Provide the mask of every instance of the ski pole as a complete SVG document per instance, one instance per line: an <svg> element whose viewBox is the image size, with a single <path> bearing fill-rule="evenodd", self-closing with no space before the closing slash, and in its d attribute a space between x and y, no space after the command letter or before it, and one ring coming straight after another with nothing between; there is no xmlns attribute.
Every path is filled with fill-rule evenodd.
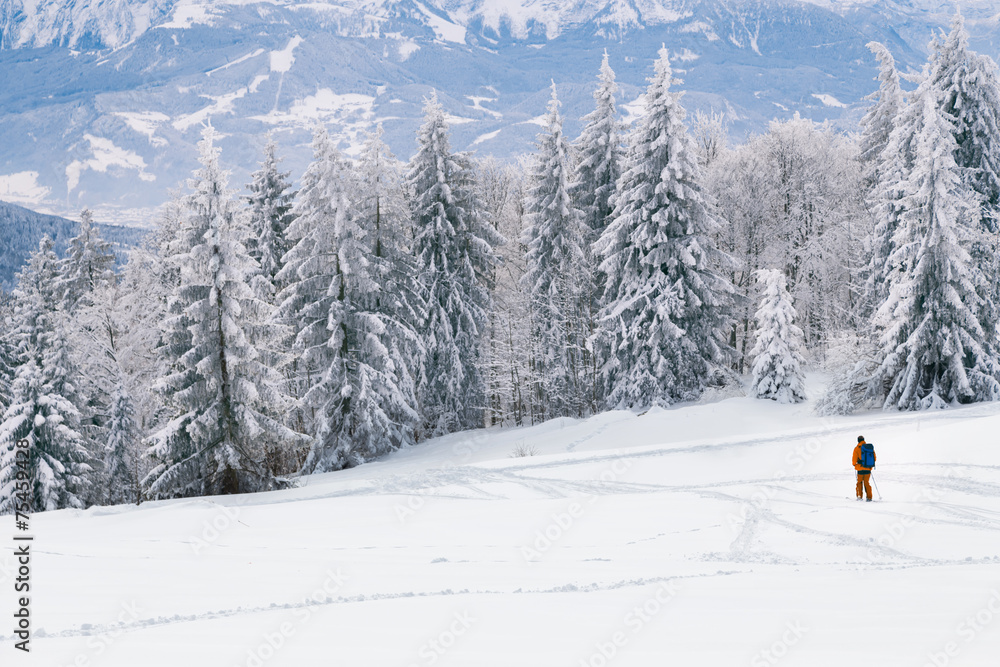
<svg viewBox="0 0 1000 667"><path fill-rule="evenodd" d="M882 497L880 491L879 491L877 486L877 482L875 480L873 472L871 475L871 479L877 493L878 493L879 499L880 500L882 500Z"/></svg>

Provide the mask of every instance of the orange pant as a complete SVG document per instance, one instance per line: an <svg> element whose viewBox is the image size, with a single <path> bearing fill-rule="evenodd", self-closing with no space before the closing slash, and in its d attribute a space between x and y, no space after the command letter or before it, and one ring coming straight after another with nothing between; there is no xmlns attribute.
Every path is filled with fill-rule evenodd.
<svg viewBox="0 0 1000 667"><path fill-rule="evenodd" d="M872 500L872 489L870 483L870 473L862 474L858 472L857 477L856 494L858 498L862 498L862 490L864 489L868 500Z"/></svg>

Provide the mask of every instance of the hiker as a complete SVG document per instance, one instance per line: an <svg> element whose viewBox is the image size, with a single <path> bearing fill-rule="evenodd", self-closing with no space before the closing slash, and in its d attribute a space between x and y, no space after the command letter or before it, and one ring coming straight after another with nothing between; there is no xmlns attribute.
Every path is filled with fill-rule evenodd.
<svg viewBox="0 0 1000 667"><path fill-rule="evenodd" d="M865 493L867 502L872 502L872 489L870 483L871 472L875 465L876 458L873 446L865 441L864 436L858 436L858 443L854 450L852 458L852 462L856 470L857 478L856 490L857 500L862 500L862 489Z"/></svg>

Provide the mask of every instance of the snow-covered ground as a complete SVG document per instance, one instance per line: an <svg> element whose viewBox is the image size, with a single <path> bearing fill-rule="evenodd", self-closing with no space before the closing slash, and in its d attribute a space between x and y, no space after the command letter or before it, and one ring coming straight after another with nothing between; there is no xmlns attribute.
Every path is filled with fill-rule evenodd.
<svg viewBox="0 0 1000 667"><path fill-rule="evenodd" d="M639 414L611 412L582 421L558 420L534 427L455 434L353 470L309 478L301 488L260 495L149 503L137 508L100 508L35 515L32 612L36 631L30 656L10 646L13 562L6 546L0 563L3 665L198 666L551 666L914 665L995 665L1000 646L1000 405L988 404L927 414L871 414L830 420L814 416L809 405L787 406L741 397ZM875 444L879 459L875 478L884 500L857 504L850 456L859 433ZM511 457L517 449L535 449L535 456Z"/></svg>

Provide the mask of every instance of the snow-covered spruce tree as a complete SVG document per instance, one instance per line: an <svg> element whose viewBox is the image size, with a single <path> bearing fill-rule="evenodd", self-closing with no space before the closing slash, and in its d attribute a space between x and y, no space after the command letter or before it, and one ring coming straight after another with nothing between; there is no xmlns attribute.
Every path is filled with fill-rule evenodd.
<svg viewBox="0 0 1000 667"><path fill-rule="evenodd" d="M888 297L878 312L882 347L881 384L888 389L884 404L885 408L918 409L941 407L950 403L994 400L1000 397L997 363L988 352L988 340L976 315L982 303L980 295L984 274L974 266L964 246L978 223L978 210L963 183L955 158L954 120L940 109L940 100L931 89L922 95L922 127L917 138L914 164L907 182L907 195L900 201L902 226L896 233L895 250L889 261L900 269Z"/></svg>
<svg viewBox="0 0 1000 667"><path fill-rule="evenodd" d="M586 284L590 278L585 248L589 234L581 215L569 195L569 181L572 162L569 143L564 134L554 82L548 107L547 130L538 136L538 149L530 175L531 186L526 203L528 226L521 237L526 249L527 272L522 279L530 294L535 385L533 391L544 409L543 417L582 416L588 411L591 393L588 386L586 344L590 294Z"/></svg>
<svg viewBox="0 0 1000 667"><path fill-rule="evenodd" d="M887 299L893 282L901 267L893 265L889 258L895 254L897 233L902 224L901 219L903 211L902 202L908 191L908 181L915 163L917 138L923 123L923 96L934 94L929 92L930 83L925 81L914 91L909 94L909 101L899 108L885 146L876 161L870 165L870 174L877 174L877 181L873 182L868 204L874 215L874 225L869 263L865 270L866 278L861 306L862 317L874 325L876 311Z"/></svg>
<svg viewBox="0 0 1000 667"><path fill-rule="evenodd" d="M405 179L401 165L384 141L384 130L380 122L367 137L358 160L357 173L359 188L351 195L363 226L371 232L371 245L376 256L390 258L393 262L404 261L413 239L412 221L405 190Z"/></svg>
<svg viewBox="0 0 1000 667"><path fill-rule="evenodd" d="M285 237L287 229L293 219L292 208L295 195L288 180L289 173L278 171L280 159L276 157L277 145L269 135L260 169L251 174L251 182L247 187L251 194L246 197L249 210L249 234L246 245L250 256L259 264L258 294L270 302L281 286L275 281L283 266L282 259L289 247Z"/></svg>
<svg viewBox="0 0 1000 667"><path fill-rule="evenodd" d="M12 346L6 335L0 336L0 413L6 410L10 403L10 391L16 365L15 356Z"/></svg>
<svg viewBox="0 0 1000 667"><path fill-rule="evenodd" d="M632 134L625 170L618 181L614 219L594 247L603 259L600 267L606 278L601 324L610 355L601 370L609 407L663 405L700 396L714 364L724 360L724 342L732 300L733 286L720 273L732 259L716 248L712 235L720 224L707 208L701 191L696 153L683 122L684 112L679 99L682 94L671 92L672 74L665 47L661 51L646 95L647 111Z"/></svg>
<svg viewBox="0 0 1000 667"><path fill-rule="evenodd" d="M986 274L985 286L980 291L982 302L979 312L979 320L993 349L1000 345L1000 83L995 62L987 56L968 50L968 36L961 13L956 12L950 32L945 39L932 42L933 51L929 64L929 84L940 92L942 110L954 120L953 133L957 146L955 159L965 185L979 197L981 209L980 223L974 237L969 240L968 248L975 266ZM1000 361L994 349L991 354Z"/></svg>
<svg viewBox="0 0 1000 667"><path fill-rule="evenodd" d="M108 375L95 370L113 360L94 344L95 339L109 340L118 332L111 332L109 319L113 304L117 279L114 272L115 257L111 244L101 238L90 210L84 209L81 213L78 234L69 241L66 256L59 264L60 275L56 287L66 319L65 331L67 348L77 375L75 382L78 395L87 397L87 403L78 405L85 416L80 425L91 444L93 458L103 459L101 440L111 388L105 381ZM94 502L103 502L104 481L95 478L95 491Z"/></svg>
<svg viewBox="0 0 1000 667"><path fill-rule="evenodd" d="M139 454L138 447L141 437L135 419L135 408L124 381L120 380L114 390L104 431L105 463L104 475L105 493L104 502L111 504L140 503L142 498L139 473Z"/></svg>
<svg viewBox="0 0 1000 667"><path fill-rule="evenodd" d="M158 320L159 337L155 352L160 361L152 384L178 370L178 359L192 347L192 321L186 311L194 296L181 293L182 263L193 247L204 239L212 211L206 210L199 214L198 193L210 185L200 182L211 175L203 170L187 183L193 194L185 194L179 189L172 193L172 198L162 206L147 261L147 265L160 273L159 285L163 289L154 291L159 298L151 306L151 310L158 306L162 308L162 319ZM166 396L162 391L154 391L162 405ZM187 383L193 384L195 380L192 373ZM175 409L164 406L165 414Z"/></svg>
<svg viewBox="0 0 1000 667"><path fill-rule="evenodd" d="M0 414L5 412L10 403L10 391L17 362L17 356L14 338L13 301L7 294L0 294Z"/></svg>
<svg viewBox="0 0 1000 667"><path fill-rule="evenodd" d="M262 164L251 176L251 182L246 186L250 193L246 198L248 225L244 243L250 256L259 267L249 282L256 296L273 307L278 303L278 294L284 285L278 277L284 265L283 259L290 246L286 231L294 219L293 208L295 195L288 180L289 173L280 171L276 143L268 133ZM298 386L295 380L297 369L294 355L287 352L291 339L277 339L268 345L256 345L260 361L280 371L286 378L285 393L297 397ZM283 474L298 469L301 463L300 453L285 449L272 449L268 454L268 462L273 471ZM286 424L294 424L296 419L288 419Z"/></svg>
<svg viewBox="0 0 1000 667"><path fill-rule="evenodd" d="M170 192L171 198L162 205L158 213L154 230L140 247L144 254L144 264L154 257L159 260L157 274L163 289L160 298L165 308L169 297L180 283L180 268L174 258L189 251L194 241L205 231L201 228L193 229L191 225L193 221L188 214L187 205L187 197L180 188Z"/></svg>
<svg viewBox="0 0 1000 667"><path fill-rule="evenodd" d="M425 312L417 285L417 268L411 249L413 238L412 218L405 190L405 182L402 167L383 139L384 131L380 123L367 139L360 156L357 171L358 185L351 201L359 224L367 232L368 243L371 249L373 274L384 295L378 299L378 309L407 327L403 330L393 332L399 339L396 344L410 356L409 369L413 378L419 372L422 356L422 347L414 327L423 319Z"/></svg>
<svg viewBox="0 0 1000 667"><path fill-rule="evenodd" d="M113 270L115 259L110 243L101 238L99 232L93 225L93 213L88 209L84 209L81 214L78 234L69 241L66 256L61 263L58 285L64 309L70 313L81 299L100 285L114 281Z"/></svg>
<svg viewBox="0 0 1000 667"><path fill-rule="evenodd" d="M315 373L315 379L302 400L315 413L315 438L302 468L304 472L322 472L351 467L414 441L413 432L418 419L412 384L403 352L406 338L416 339L409 326L395 317L401 311L393 293L385 291L378 278L387 278L390 271L385 258L376 253L393 247L370 226L375 220L360 218L350 199L361 191L362 183L341 158L325 129L317 128L313 141L314 160L306 172L295 211L297 216L288 233L297 242L286 256L286 271L295 273L284 293L284 306L295 321L298 332L296 344Z"/></svg>
<svg viewBox="0 0 1000 667"><path fill-rule="evenodd" d="M990 57L973 52L968 47L968 36L961 13L956 12L950 32L945 39L932 42L933 52L930 61L930 84L936 89L942 91L941 107L954 121L953 133L957 144L955 159L966 185L981 196L984 214L981 221L989 230L996 231L1000 221L997 216L1000 212L1000 86L996 64Z"/></svg>
<svg viewBox="0 0 1000 667"><path fill-rule="evenodd" d="M611 220L616 183L620 175L623 157L622 138L622 123L618 114L615 96L618 90L614 72L609 64L606 52L601 63L598 86L593 94L596 103L595 109L581 119L585 124L580 136L574 144L578 158L574 171L571 188L575 206L582 212L583 222L590 229L590 242L598 239Z"/></svg>
<svg viewBox="0 0 1000 667"><path fill-rule="evenodd" d="M860 141L860 159L863 165L866 183L870 189L883 180L881 170L886 157L884 153L901 109L905 102L894 60L890 52L882 43L872 41L867 44L879 63L879 89L865 98L875 103L860 121L862 130Z"/></svg>
<svg viewBox="0 0 1000 667"><path fill-rule="evenodd" d="M70 361L63 328L63 315L56 310L58 265L51 240L45 236L19 276L18 285L14 292L16 302L13 320L18 324L14 334L18 364L11 390L11 399L0 423L0 513L12 511L16 491L14 443L23 439L29 442L29 497L33 511L46 511L69 507L83 508L90 499L93 469L87 441L81 429L81 412L78 406L83 402L75 386L75 371Z"/></svg>
<svg viewBox="0 0 1000 667"><path fill-rule="evenodd" d="M591 342L587 351L589 396L590 410L596 410L601 400L597 370L606 353L596 338L601 295L604 289L603 275L598 269L599 259L592 253L592 245L602 234L611 220L616 183L621 174L623 157L622 136L622 123L618 114L615 96L618 91L614 72L610 66L606 51L603 57L599 75L599 84L593 94L596 104L594 110L583 118L585 126L575 144L577 159L571 190L574 204L582 213L582 220L588 231L585 248L587 274L580 285L587 293L587 335Z"/></svg>
<svg viewBox="0 0 1000 667"><path fill-rule="evenodd" d="M474 174L467 156L451 153L443 108L433 93L424 108L425 120L418 133L418 151L410 162L407 180L413 200L414 240L413 246L427 310L421 331L425 349L424 363L418 381L418 397L423 420L422 434L427 437L484 426L485 383L481 370L481 329L492 307L489 283L497 260L492 248L504 239L482 219Z"/></svg>
<svg viewBox="0 0 1000 667"><path fill-rule="evenodd" d="M231 192L226 189L226 175L218 165L219 151L214 145L214 129L208 127L199 145L202 166L191 183L193 192L187 199L188 217L185 230L191 242L190 250L175 257L180 270L180 284L171 297L173 310L180 312L166 320L168 330L186 324L190 335L186 347L168 347L173 359L172 371L157 382L173 418L152 436L148 455L158 463L145 480L153 497L174 497L255 491L274 487L275 479L264 458L269 448L285 446L296 437L277 420L288 404L280 374L260 361L255 345L266 344L275 327L267 323L271 308L255 296L247 281L258 268L241 242L243 233ZM183 341L183 337L171 337L172 342Z"/></svg>
<svg viewBox="0 0 1000 667"><path fill-rule="evenodd" d="M127 381L126 387L136 409L136 420L142 434L151 428L163 408L161 396L151 390L156 378L169 374L170 354L162 354L161 324L167 319L170 298L175 288L173 265L158 252L153 242L131 250L117 286L104 301L110 306L103 308L96 304L92 311L94 319L102 319L110 324L101 340L101 346L113 349L114 365L108 368L124 375ZM114 374L107 377L108 385L113 385Z"/></svg>
<svg viewBox="0 0 1000 667"><path fill-rule="evenodd" d="M97 286L86 298L81 300L72 318L69 336L75 364L79 369L81 387L90 398L90 412L95 419L90 431L96 454L112 465L107 444L113 429L120 429L120 418L114 415L123 409L116 392L126 394L136 431L130 436L120 436L119 442L128 442L132 464L129 468L132 479L122 488L119 476L106 468L97 502L137 502L138 481L149 471L149 460L140 456L141 435L161 420L162 402L150 388L158 378L166 374L165 365L158 353L160 325L165 318L166 298L162 281L164 262L150 251L149 242L133 248L118 280Z"/></svg>
<svg viewBox="0 0 1000 667"><path fill-rule="evenodd" d="M387 328L382 339L394 362L397 383L401 392L410 398L411 406L415 406L416 379L422 367L424 348L418 329L427 312L421 297L416 261L411 249L413 238L412 217L406 194L402 164L394 156L385 142L383 126L379 123L366 141L359 159L357 174L358 183L352 201L357 223L366 233L366 247L373 280L379 285L379 294L367 306L380 315Z"/></svg>
<svg viewBox="0 0 1000 667"><path fill-rule="evenodd" d="M294 421L296 430L314 435L318 429L318 405L305 399L310 389L320 383L322 376L332 363L335 352L329 348L328 315L335 295L328 292L336 267L335 250L329 237L335 220L348 214L348 203L344 181L346 167L325 129L317 125L312 141L313 159L304 173L293 211L295 218L285 233L290 248L282 260L284 266L276 278L283 286L277 298L279 319L291 328L293 357L291 365L290 393L296 400Z"/></svg>
<svg viewBox="0 0 1000 667"><path fill-rule="evenodd" d="M755 344L751 352L753 358L750 394L756 398L771 399L781 403L797 403L805 400L802 349L802 330L793 323L796 315L783 273L774 269L762 269L757 272L757 279L763 286L763 295L756 316L757 327Z"/></svg>

